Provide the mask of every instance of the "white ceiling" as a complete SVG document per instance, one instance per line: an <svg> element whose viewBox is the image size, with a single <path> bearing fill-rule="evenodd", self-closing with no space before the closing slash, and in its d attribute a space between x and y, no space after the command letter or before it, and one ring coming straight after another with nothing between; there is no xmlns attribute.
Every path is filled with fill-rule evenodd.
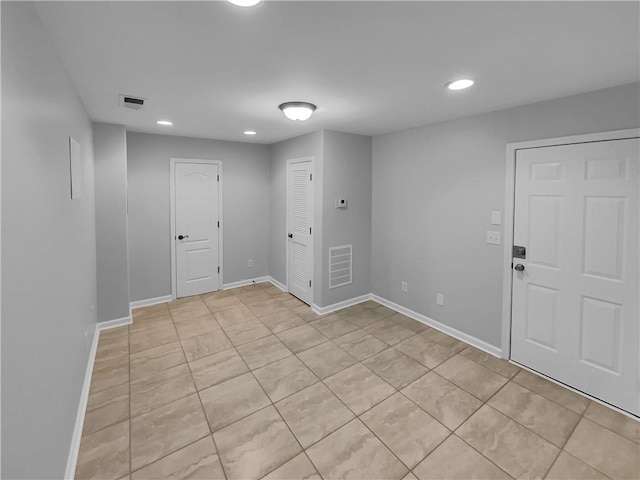
<svg viewBox="0 0 640 480"><path fill-rule="evenodd" d="M640 19L639 2L292 2L269 1L251 9L238 8L223 1L211 2L43 2L35 5L92 119L126 125L130 130L261 143L270 143L321 129L373 135L632 82L640 80ZM298 100L313 102L319 107L311 120L297 124L285 118L277 108L281 102ZM123 110L117 103L120 93L148 98L148 106L142 111ZM467 91L451 92L444 89L444 83L465 75L476 79L476 85ZM174 121L173 128L155 125L158 118ZM255 138L242 135L245 129L258 130Z"/></svg>

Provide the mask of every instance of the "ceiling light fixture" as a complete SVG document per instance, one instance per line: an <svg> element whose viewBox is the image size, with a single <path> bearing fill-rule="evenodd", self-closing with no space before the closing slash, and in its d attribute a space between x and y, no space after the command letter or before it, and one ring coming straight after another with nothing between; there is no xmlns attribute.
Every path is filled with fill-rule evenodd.
<svg viewBox="0 0 640 480"><path fill-rule="evenodd" d="M280 105L279 104L279 109L283 112L286 117L296 122L300 121L304 121L310 118L312 114L316 109L317 107L311 103L305 102L286 102Z"/></svg>
<svg viewBox="0 0 640 480"><path fill-rule="evenodd" d="M241 7L251 7L257 5L262 0L230 0L228 1L234 5Z"/></svg>
<svg viewBox="0 0 640 480"><path fill-rule="evenodd" d="M170 121L166 120L159 120L156 122L158 125L167 126L171 126L174 124Z"/></svg>
<svg viewBox="0 0 640 480"><path fill-rule="evenodd" d="M453 81L446 84L446 88L447 88L454 91L461 90L471 87L474 83L474 81L470 79L458 79L460 80Z"/></svg>
<svg viewBox="0 0 640 480"><path fill-rule="evenodd" d="M257 132L252 130L251 130L244 131L244 134L247 135L256 135L257 133Z"/></svg>

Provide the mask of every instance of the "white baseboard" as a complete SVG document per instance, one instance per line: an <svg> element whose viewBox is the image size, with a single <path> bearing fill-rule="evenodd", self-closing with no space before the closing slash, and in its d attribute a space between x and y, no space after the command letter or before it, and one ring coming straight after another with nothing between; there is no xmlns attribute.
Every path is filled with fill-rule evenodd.
<svg viewBox="0 0 640 480"><path fill-rule="evenodd" d="M312 311L318 315L322 315L340 310L372 299L372 294L366 294L361 296L349 299L330 305L323 307L313 304L311 306Z"/></svg>
<svg viewBox="0 0 640 480"><path fill-rule="evenodd" d="M90 350L83 386L80 397L76 420L69 452L65 474L65 479L73 479L75 475L84 422L86 411L94 364L100 335L100 330L97 323L96 325Z"/></svg>
<svg viewBox="0 0 640 480"><path fill-rule="evenodd" d="M288 292L287 286L278 281L274 278L270 276L268 277L267 277L269 282L284 292Z"/></svg>
<svg viewBox="0 0 640 480"><path fill-rule="evenodd" d="M222 289L225 290L252 285L254 284L268 282L270 277L264 276L262 277L257 277L257 278L238 281L225 284L222 285Z"/></svg>
<svg viewBox="0 0 640 480"><path fill-rule="evenodd" d="M130 308L133 309L149 306L172 301L173 299L172 295L166 295L159 297L151 298L143 300L135 301L130 303Z"/></svg>
<svg viewBox="0 0 640 480"><path fill-rule="evenodd" d="M98 330L100 331L118 327L128 325L132 323L132 315L131 312L129 316L103 322L99 322L97 325Z"/></svg>
<svg viewBox="0 0 640 480"><path fill-rule="evenodd" d="M424 315L420 314L400 305L390 301L382 297L372 294L371 299L383 305L407 316L426 325L436 329L461 341L499 358L503 357L501 348L497 347L477 338L434 320Z"/></svg>

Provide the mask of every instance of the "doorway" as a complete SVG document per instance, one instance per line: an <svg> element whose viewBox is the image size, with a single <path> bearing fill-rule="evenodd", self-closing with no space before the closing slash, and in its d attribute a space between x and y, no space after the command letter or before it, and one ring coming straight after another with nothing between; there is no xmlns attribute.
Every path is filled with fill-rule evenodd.
<svg viewBox="0 0 640 480"><path fill-rule="evenodd" d="M510 357L513 361L635 415L639 415L639 355L640 327L638 294L639 284L639 185L640 141L636 131L635 138L584 138L546 145L521 145L513 150L514 174L512 240L509 262L511 297L510 320Z"/></svg>
<svg viewBox="0 0 640 480"><path fill-rule="evenodd" d="M219 290L221 283L221 262L222 254L221 209L222 201L221 177L222 161L172 158L170 166L171 204L171 248L172 270L172 297L180 298Z"/></svg>

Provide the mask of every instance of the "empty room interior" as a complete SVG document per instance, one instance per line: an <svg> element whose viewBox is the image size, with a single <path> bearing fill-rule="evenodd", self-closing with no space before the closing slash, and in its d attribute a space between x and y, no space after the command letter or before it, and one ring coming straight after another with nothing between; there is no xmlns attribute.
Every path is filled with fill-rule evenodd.
<svg viewBox="0 0 640 480"><path fill-rule="evenodd" d="M3 479L413 480L444 479L640 479L640 312L639 307L640 1L221 1L1 1L1 475Z"/></svg>

